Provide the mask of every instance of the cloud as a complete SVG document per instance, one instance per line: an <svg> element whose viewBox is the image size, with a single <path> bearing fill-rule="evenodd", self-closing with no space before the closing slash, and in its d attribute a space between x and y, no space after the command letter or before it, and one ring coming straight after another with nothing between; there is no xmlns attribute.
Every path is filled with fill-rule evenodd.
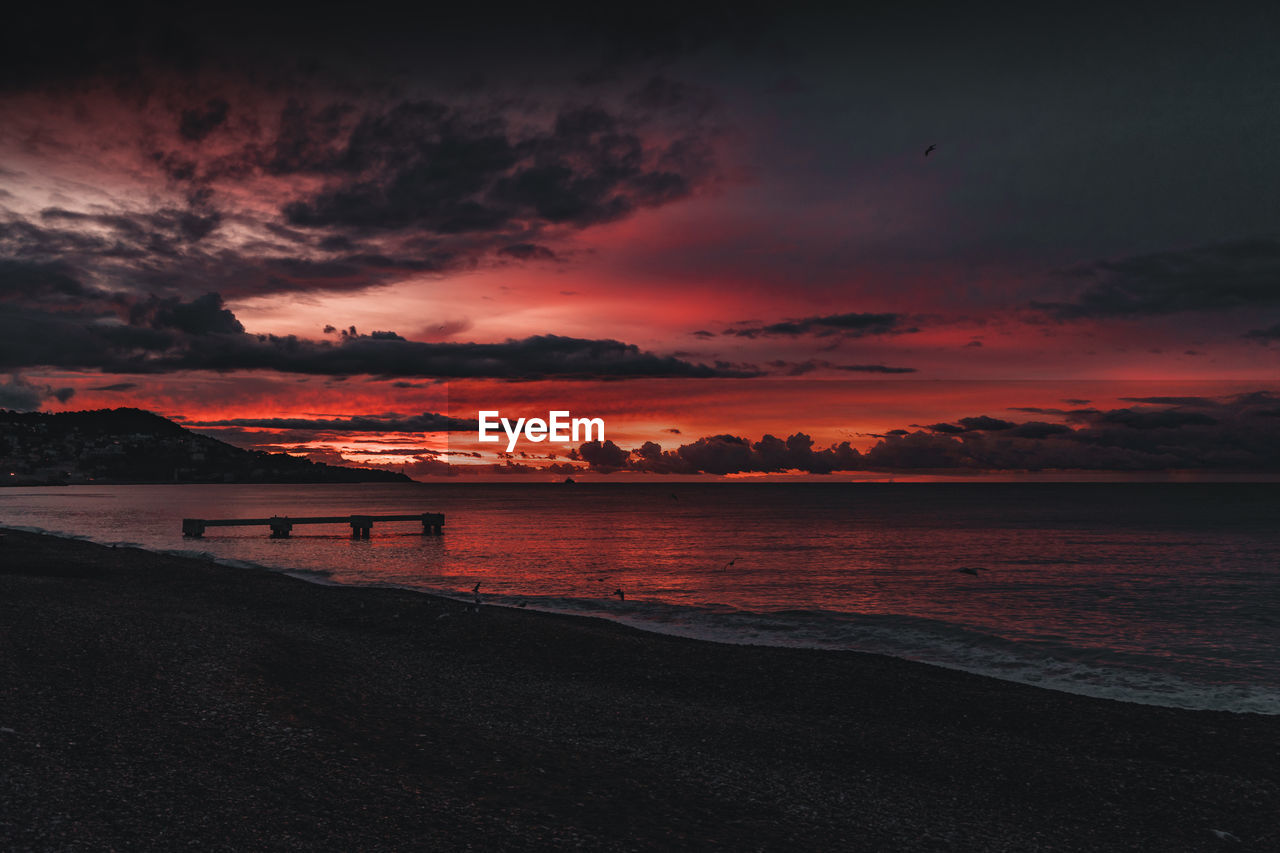
<svg viewBox="0 0 1280 853"><path fill-rule="evenodd" d="M170 329L194 336L215 334L236 335L244 332L244 328L231 311L225 308L221 295L216 293L209 293L185 303L176 297L160 299L153 296L144 302L136 304L131 308L130 321L132 325L144 325L158 329Z"/></svg>
<svg viewBox="0 0 1280 853"><path fill-rule="evenodd" d="M954 426L937 432L913 432L887 436L864 455L867 467L895 469L957 468L979 470L1026 470L1071 469L1131 471L1156 470L1225 470L1280 471L1280 426L1271 415L1280 398L1266 391L1215 399L1192 397L1151 397L1151 403L1106 411L1078 410L1072 413L1081 426L1031 421L998 430L969 430Z"/></svg>
<svg viewBox="0 0 1280 853"><path fill-rule="evenodd" d="M629 458L628 452L620 448L611 440L600 441L596 440L581 445L578 449L579 456L588 463L591 468L605 472L615 471L625 466Z"/></svg>
<svg viewBox="0 0 1280 853"><path fill-rule="evenodd" d="M1114 471L1209 470L1280 471L1280 397L1266 391L1221 398L1152 398L1198 401L1187 404L1155 403L1106 411L1090 410L1080 427L1043 421L1013 422L984 415L960 418L957 423L939 423L913 431L898 429L888 431L864 454L845 443L817 449L805 433L796 433L784 440L766 434L759 442L728 434L708 436L667 451L653 441L628 451L610 443L581 446L575 455L599 472L620 471L672 474L716 474L798 472L829 473L834 471L957 469L976 471L1077 469Z"/></svg>
<svg viewBox="0 0 1280 853"><path fill-rule="evenodd" d="M553 108L487 95L453 93L448 101L406 96L390 78L375 82L359 97L290 79L280 96L264 91L259 79L229 95L213 95L171 110L168 133L154 126L154 113L127 99L119 103L102 154L117 171L124 162L137 199L157 199L149 203L106 201L82 208L52 207L36 212L0 211L0 257L35 264L58 264L112 293L188 299L210 291L232 298L281 293L358 291L423 275L441 275L501 264L558 261L556 243L572 239L575 232L685 199L719 179L714 145L697 117L656 116L617 97L574 103L577 89L566 90ZM54 126L61 118L46 116L50 134L84 132Z"/></svg>
<svg viewBox="0 0 1280 853"><path fill-rule="evenodd" d="M282 210L289 224L310 228L346 228L366 232L413 228L444 236L484 234L502 243L491 247L512 257L511 246L532 245L525 241L512 243L509 235L558 225L578 229L627 217L640 209L660 206L685 197L712 174L709 161L688 156L693 141L683 136L669 142L646 139L635 122L596 105L566 108L547 126L517 126L490 115L435 101L403 101L385 110L368 110L347 130L340 116L291 104L265 166L275 174L305 173L324 176L327 186L286 204Z"/></svg>
<svg viewBox="0 0 1280 853"><path fill-rule="evenodd" d="M164 373L191 370L266 370L315 375L345 376L368 374L387 377L489 377L510 379L668 377L743 377L757 374L748 367L727 365L710 366L647 352L624 342L543 335L494 343L409 341L391 331L365 335L351 330L337 340L314 341L288 336L246 334L215 293L191 301L151 300L121 309L125 319L113 314L48 310L48 305L6 306L0 313L0 370L39 366L101 370L120 373Z"/></svg>
<svg viewBox="0 0 1280 853"><path fill-rule="evenodd" d="M473 431L479 428L475 419L459 419L436 413L425 412L420 415L406 417L399 414L355 416L344 418L238 418L185 423L188 428L244 428L357 433L361 432L380 433L403 432L407 433L461 431Z"/></svg>
<svg viewBox="0 0 1280 853"><path fill-rule="evenodd" d="M75 390L69 387L57 388L47 385L34 385L16 374L11 374L7 382L0 383L0 409L7 409L17 411L38 411L45 401L52 399L65 403L74 396Z"/></svg>
<svg viewBox="0 0 1280 853"><path fill-rule="evenodd" d="M605 473L620 470L648 473L679 474L727 474L757 472L801 471L811 473L828 473L838 470L854 470L860 466L860 454L846 442L826 448L815 449L811 437L799 432L784 440L767 434L758 442L727 434L705 437L666 452L656 442L648 442L629 452L609 442L590 442L578 448L577 455L593 469Z"/></svg>
<svg viewBox="0 0 1280 853"><path fill-rule="evenodd" d="M532 243L516 243L499 248L496 254L524 261L538 260L543 261L551 261L559 259L556 253L547 247Z"/></svg>
<svg viewBox="0 0 1280 853"><path fill-rule="evenodd" d="M825 337L836 335L852 338L875 335L900 334L916 332L917 328L904 326L905 315L894 313L846 313L842 314L809 317L766 325L725 330L722 334L740 337L753 338L765 336L784 336L795 337L806 335Z"/></svg>
<svg viewBox="0 0 1280 853"><path fill-rule="evenodd" d="M1185 312L1215 311L1236 308L1264 308L1280 305L1280 289L1275 284L1280 275L1280 238L1270 235L1213 244L1185 250L1154 253L1115 260L1100 261L1070 270L1065 274L1088 282L1072 300L1064 302L1032 302L1033 307L1061 320L1092 318L1159 316Z"/></svg>
<svg viewBox="0 0 1280 853"><path fill-rule="evenodd" d="M936 433L951 434L960 434L969 432L984 431L994 432L1013 429L1018 425L1013 422L982 415L974 417L966 417L959 419L958 424L945 423L936 423L924 428Z"/></svg>
<svg viewBox="0 0 1280 853"><path fill-rule="evenodd" d="M819 370L831 370L845 372L854 372L888 374L904 374L917 372L917 368L888 366L880 364L865 364L845 365L837 364L826 360L811 359L801 362L793 362L782 360L769 361L768 366L779 372L789 376L800 376Z"/></svg>
<svg viewBox="0 0 1280 853"><path fill-rule="evenodd" d="M983 415L974 417L964 417L959 420L960 425L967 431L997 431L1011 429L1017 426L1012 422Z"/></svg>
<svg viewBox="0 0 1280 853"><path fill-rule="evenodd" d="M387 377L486 377L510 379L668 377L745 377L759 374L751 365L701 364L648 352L617 340L541 335L493 343L409 341L393 330L360 334L353 326L343 330L336 340L309 340L291 336L248 334L218 293L207 293L193 299L141 297L103 291L86 285L56 264L0 263L0 370L42 366L98 370L121 373L164 373L188 370L266 370L328 376L373 375Z"/></svg>

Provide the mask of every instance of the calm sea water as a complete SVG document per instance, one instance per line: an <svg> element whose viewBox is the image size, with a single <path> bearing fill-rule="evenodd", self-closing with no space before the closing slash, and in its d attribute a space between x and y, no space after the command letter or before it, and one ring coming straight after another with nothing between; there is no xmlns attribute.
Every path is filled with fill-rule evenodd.
<svg viewBox="0 0 1280 853"><path fill-rule="evenodd" d="M286 570L312 579L341 584L402 586L467 598L478 580L488 602L604 617L649 630L730 642L872 651L1082 694L1179 707L1280 714L1280 486L1263 484L752 484L683 484L260 486L120 486L0 490L0 523ZM270 540L264 528L212 528L204 540L183 540L181 518L412 512L446 512L446 536L422 537L412 523L375 525L372 540L352 541L346 527L297 527L289 540ZM967 566L985 567L976 577L955 570Z"/></svg>

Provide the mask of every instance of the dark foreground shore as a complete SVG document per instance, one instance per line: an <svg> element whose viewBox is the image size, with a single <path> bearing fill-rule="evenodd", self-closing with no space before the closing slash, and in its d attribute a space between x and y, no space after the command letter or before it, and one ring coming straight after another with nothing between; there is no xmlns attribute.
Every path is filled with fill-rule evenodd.
<svg viewBox="0 0 1280 853"><path fill-rule="evenodd" d="M492 608L473 615L458 603L410 592L323 587L264 572L11 532L0 546L0 849L18 849L613 849L1062 851L1280 849L1280 718L1170 710L1075 697L875 656L721 645L650 635L598 621Z"/></svg>

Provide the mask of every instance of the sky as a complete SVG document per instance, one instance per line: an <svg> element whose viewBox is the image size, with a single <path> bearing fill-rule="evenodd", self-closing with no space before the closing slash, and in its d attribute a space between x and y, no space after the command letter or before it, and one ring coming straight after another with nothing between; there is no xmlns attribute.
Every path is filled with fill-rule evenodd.
<svg viewBox="0 0 1280 853"><path fill-rule="evenodd" d="M826 11L817 5L718 3L452 9L371 5L303 14L224 4L215 8L117 7L74 18L38 10L19 12L0 38L0 408L51 411L138 406L238 445L432 475L730 476L933 470L1280 471L1280 58L1271 41L1280 13L1264 4L1034 4ZM607 444L524 444L511 456L475 442L478 410L535 418L561 409L606 420Z"/></svg>

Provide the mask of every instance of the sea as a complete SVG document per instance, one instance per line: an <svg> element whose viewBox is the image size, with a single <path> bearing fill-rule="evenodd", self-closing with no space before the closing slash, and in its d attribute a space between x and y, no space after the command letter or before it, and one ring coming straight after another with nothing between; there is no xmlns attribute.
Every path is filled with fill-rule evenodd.
<svg viewBox="0 0 1280 853"><path fill-rule="evenodd" d="M652 632L730 643L862 651L912 660L1071 693L1180 708L1280 715L1280 485L1261 483L718 483L263 485L131 485L0 489L0 525L268 568L324 584L404 587L469 601L478 582L484 606L514 606L607 619ZM425 537L413 522L376 523L369 540L353 540L345 526L297 526L289 539L270 539L266 526L211 528L203 539L183 539L182 518L236 518L444 512L445 535Z"/></svg>

